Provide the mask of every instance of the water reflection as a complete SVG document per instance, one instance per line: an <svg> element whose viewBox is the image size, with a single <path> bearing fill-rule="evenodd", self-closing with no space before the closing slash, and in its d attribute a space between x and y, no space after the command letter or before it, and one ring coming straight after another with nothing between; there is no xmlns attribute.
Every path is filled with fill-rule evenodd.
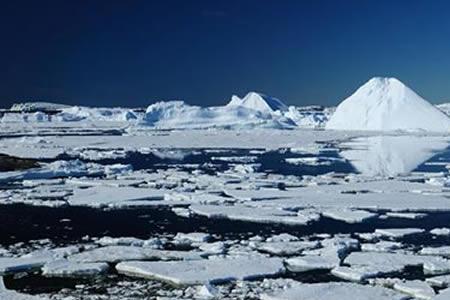
<svg viewBox="0 0 450 300"><path fill-rule="evenodd" d="M371 176L392 176L409 173L417 168L423 163L443 152L447 152L449 145L449 138L440 136L375 136L371 137L358 138L340 145L344 149L340 154L352 164L357 171L364 175Z"/></svg>

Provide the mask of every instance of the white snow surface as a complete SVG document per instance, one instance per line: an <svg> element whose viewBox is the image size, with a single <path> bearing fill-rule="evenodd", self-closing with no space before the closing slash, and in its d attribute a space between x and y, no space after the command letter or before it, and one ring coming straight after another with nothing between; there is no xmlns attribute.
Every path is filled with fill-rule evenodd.
<svg viewBox="0 0 450 300"><path fill-rule="evenodd" d="M346 130L362 130L385 131L401 130L412 131L449 132L450 128L450 119L445 114L418 95L412 90L397 79L376 77L370 80L339 105L326 126L327 129Z"/></svg>

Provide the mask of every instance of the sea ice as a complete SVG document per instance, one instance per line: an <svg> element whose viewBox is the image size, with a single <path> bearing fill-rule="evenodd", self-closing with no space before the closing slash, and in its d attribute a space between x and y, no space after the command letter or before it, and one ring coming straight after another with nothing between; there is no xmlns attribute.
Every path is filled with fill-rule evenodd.
<svg viewBox="0 0 450 300"><path fill-rule="evenodd" d="M125 202L130 202L138 200L164 200L165 191L161 190L145 188L125 187L99 186L95 186L87 189L75 189L72 195L68 197L68 204L76 206L83 206L102 207L112 205L116 205Z"/></svg>
<svg viewBox="0 0 450 300"><path fill-rule="evenodd" d="M95 242L98 244L104 246L113 246L117 245L124 246L135 246L139 247L143 246L146 241L144 240L132 237L122 237L116 238L105 236L106 237L102 237Z"/></svg>
<svg viewBox="0 0 450 300"><path fill-rule="evenodd" d="M216 283L220 283L237 280L247 280L279 274L284 271L282 260L277 258L272 258L249 256L241 256L243 257L207 259L192 261L170 262L125 262L119 263L116 267L118 272L125 275L154 279L158 279L181 285L190 285Z"/></svg>
<svg viewBox="0 0 450 300"><path fill-rule="evenodd" d="M90 277L99 275L105 273L109 269L109 265L106 263L84 263L65 260L58 260L45 264L42 268L42 274L47 277L67 277L71 278L84 277Z"/></svg>
<svg viewBox="0 0 450 300"><path fill-rule="evenodd" d="M365 243L361 244L361 249L362 251L371 252L392 252L394 251L402 248L402 244L397 242L385 241L379 241L381 242L373 243Z"/></svg>
<svg viewBox="0 0 450 300"><path fill-rule="evenodd" d="M287 269L292 272L304 272L318 270L330 270L338 265L335 258L329 256L309 255L304 256L299 256L290 258L285 261Z"/></svg>
<svg viewBox="0 0 450 300"><path fill-rule="evenodd" d="M421 213L403 213L391 212L387 212L386 215L387 217L398 218L410 219L415 220L423 218L427 216L427 214Z"/></svg>
<svg viewBox="0 0 450 300"><path fill-rule="evenodd" d="M441 258L428 256L423 256L405 253L392 253L370 252L354 252L344 259L346 260L343 262L351 267L338 267L332 270L332 274L338 277L348 280L360 282L367 279L391 273L403 271L405 267L412 266L423 267L425 274L444 274L450 271L450 261Z"/></svg>
<svg viewBox="0 0 450 300"><path fill-rule="evenodd" d="M193 232L189 233L177 233L177 234L174 238L175 243L183 244L202 243L207 242L211 240L211 235L207 233L197 232Z"/></svg>
<svg viewBox="0 0 450 300"><path fill-rule="evenodd" d="M312 212L303 212L298 213L279 209L250 207L248 206L235 204L237 205L226 206L220 205L194 205L190 206L190 210L196 214L208 217L209 218L226 218L232 220L237 220L260 223L279 223L289 225L305 225L320 218L319 214Z"/></svg>
<svg viewBox="0 0 450 300"><path fill-rule="evenodd" d="M53 260L47 256L35 257L0 257L0 276L5 275L36 270L42 267L46 262Z"/></svg>
<svg viewBox="0 0 450 300"><path fill-rule="evenodd" d="M299 238L293 235L286 233L282 233L280 234L274 235L266 239L266 242L287 242L298 241L299 239Z"/></svg>
<svg viewBox="0 0 450 300"><path fill-rule="evenodd" d="M282 256L288 256L298 254L304 250L308 250L318 248L321 244L317 241L293 241L289 242L268 242L260 243L256 244L255 248L260 251L269 253L273 255Z"/></svg>
<svg viewBox="0 0 450 300"><path fill-rule="evenodd" d="M19 171L3 172L0 175L0 182L14 181L21 180L29 180L44 179L60 177L78 176L95 175L99 175L104 174L105 169L101 165L89 163L87 164L77 160L72 161L57 161L43 165L41 168L35 168L23 171Z"/></svg>
<svg viewBox="0 0 450 300"><path fill-rule="evenodd" d="M377 214L366 211L360 210L350 209L345 208L341 209L335 209L325 210L321 212L323 216L325 216L333 219L342 221L348 223L361 223L374 218L378 216Z"/></svg>
<svg viewBox="0 0 450 300"><path fill-rule="evenodd" d="M438 236L450 236L450 229L448 228L435 228L430 231L431 234Z"/></svg>
<svg viewBox="0 0 450 300"><path fill-rule="evenodd" d="M406 300L407 297L388 289L380 287L374 287L363 285L348 283L333 282L331 283L303 284L294 285L293 287L271 294L264 294L260 299L265 300L331 300L335 299L342 300L389 300Z"/></svg>
<svg viewBox="0 0 450 300"><path fill-rule="evenodd" d="M437 296L432 299L434 300L446 300L450 299L450 288L447 288L447 289L440 291L438 295Z"/></svg>
<svg viewBox="0 0 450 300"><path fill-rule="evenodd" d="M167 251L154 249L145 247L125 246L107 246L87 251L67 257L71 261L90 263L95 262L105 262L116 263L121 261L138 260L180 260L184 259L189 260L201 259L201 254L190 251Z"/></svg>
<svg viewBox="0 0 450 300"><path fill-rule="evenodd" d="M418 252L422 255L430 255L439 256L450 257L450 246L440 246L438 247L425 247L423 248Z"/></svg>
<svg viewBox="0 0 450 300"><path fill-rule="evenodd" d="M428 300L433 299L436 294L435 292L426 282L418 280L415 280L411 281L401 281L394 284L393 288L398 291L412 296L418 299L423 299Z"/></svg>
<svg viewBox="0 0 450 300"><path fill-rule="evenodd" d="M450 275L440 275L442 276L430 277L425 279L426 282L432 286L440 288L445 288L449 286L450 284Z"/></svg>
<svg viewBox="0 0 450 300"><path fill-rule="evenodd" d="M425 230L417 228L392 228L390 229L377 229L376 228L375 233L379 235L379 236L392 238L394 239L398 239L402 238L406 236L414 235L423 233Z"/></svg>

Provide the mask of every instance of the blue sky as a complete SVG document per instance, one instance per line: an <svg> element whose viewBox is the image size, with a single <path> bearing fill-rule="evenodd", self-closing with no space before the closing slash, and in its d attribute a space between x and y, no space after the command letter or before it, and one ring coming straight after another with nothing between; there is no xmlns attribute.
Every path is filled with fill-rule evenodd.
<svg viewBox="0 0 450 300"><path fill-rule="evenodd" d="M192 104L205 105L218 105L227 102L232 94L243 95L252 89L280 98L289 104L298 105L316 104L335 105L373 76L394 76L403 81L428 100L435 103L450 100L450 2L441 0L339 0L287 0L275 1L255 0L202 1L198 0L130 1L116 0L76 1L62 0L22 1L4 1L0 5L0 32L2 39L0 50L0 106L8 106L13 102L28 100L43 100L95 106L145 106L159 100L180 99Z"/></svg>

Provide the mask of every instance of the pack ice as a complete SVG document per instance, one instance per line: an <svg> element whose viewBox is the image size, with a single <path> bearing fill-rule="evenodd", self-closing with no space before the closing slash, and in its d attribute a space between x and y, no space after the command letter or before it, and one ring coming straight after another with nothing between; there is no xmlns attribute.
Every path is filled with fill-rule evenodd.
<svg viewBox="0 0 450 300"><path fill-rule="evenodd" d="M326 129L347 130L361 130L384 131L403 130L412 131L448 132L450 129L450 120L445 114L425 100L396 78L383 78L377 77L370 80L349 97L340 104L326 125Z"/></svg>

